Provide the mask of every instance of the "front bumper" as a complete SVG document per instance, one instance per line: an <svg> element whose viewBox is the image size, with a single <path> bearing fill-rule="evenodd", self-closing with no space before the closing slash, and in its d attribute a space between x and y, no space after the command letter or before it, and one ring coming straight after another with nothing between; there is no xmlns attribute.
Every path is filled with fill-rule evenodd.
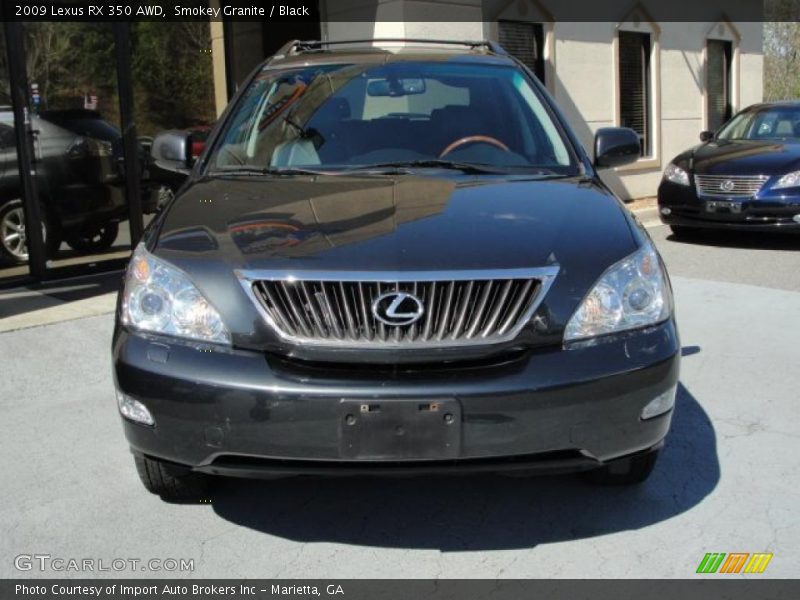
<svg viewBox="0 0 800 600"><path fill-rule="evenodd" d="M800 233L800 216L800 197L792 196L783 196L775 192L761 192L754 198L735 201L737 212L729 211L709 212L706 207L706 202L724 200L726 198L700 198L693 186L684 186L663 180L658 191L659 216L663 224L678 226L711 229ZM669 215L662 212L665 208L669 209Z"/></svg>
<svg viewBox="0 0 800 600"><path fill-rule="evenodd" d="M249 351L219 349L142 336L117 328L113 345L115 383L120 391L146 405L156 421L152 428L122 419L132 451L214 474L249 476L306 473L414 472L518 469L579 470L657 447L668 431L673 411L644 421L639 417L646 404L678 383L680 347L674 323L670 320L658 326L595 343L529 352L477 368L441 365L349 368L345 366L300 364ZM445 454L404 455L400 460L389 456L354 456L347 444L342 405L352 403L436 403L455 408L457 431Z"/></svg>

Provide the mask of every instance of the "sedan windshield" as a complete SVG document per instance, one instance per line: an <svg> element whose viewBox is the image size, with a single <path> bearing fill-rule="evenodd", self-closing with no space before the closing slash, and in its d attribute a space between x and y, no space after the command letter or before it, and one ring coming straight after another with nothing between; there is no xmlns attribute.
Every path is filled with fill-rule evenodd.
<svg viewBox="0 0 800 600"><path fill-rule="evenodd" d="M743 112L734 117L719 133L717 137L723 140L776 140L800 142L800 106L777 106Z"/></svg>
<svg viewBox="0 0 800 600"><path fill-rule="evenodd" d="M282 68L266 68L259 74L239 102L209 161L213 172L272 173L285 169L332 172L371 169L455 168L475 172L529 172L549 176L573 174L578 170L567 143L536 91L518 69L511 67L449 63L408 62L373 65L336 64Z"/></svg>

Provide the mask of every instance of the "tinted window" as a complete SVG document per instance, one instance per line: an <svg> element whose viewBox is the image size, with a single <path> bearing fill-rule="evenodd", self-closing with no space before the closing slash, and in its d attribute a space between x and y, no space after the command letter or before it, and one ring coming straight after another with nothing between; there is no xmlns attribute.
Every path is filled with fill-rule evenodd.
<svg viewBox="0 0 800 600"><path fill-rule="evenodd" d="M739 114L730 121L718 134L718 138L727 140L736 139L763 140L777 139L782 140L793 140L800 141L800 106L780 106L748 111Z"/></svg>

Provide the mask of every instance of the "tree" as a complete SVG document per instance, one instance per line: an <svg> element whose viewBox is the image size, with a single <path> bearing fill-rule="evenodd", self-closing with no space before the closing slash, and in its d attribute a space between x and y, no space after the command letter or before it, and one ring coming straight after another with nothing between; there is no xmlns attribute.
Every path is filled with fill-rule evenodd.
<svg viewBox="0 0 800 600"><path fill-rule="evenodd" d="M766 0L765 7L764 40L764 100L776 100L800 98L800 24L797 20L800 16L800 7L796 0Z"/></svg>

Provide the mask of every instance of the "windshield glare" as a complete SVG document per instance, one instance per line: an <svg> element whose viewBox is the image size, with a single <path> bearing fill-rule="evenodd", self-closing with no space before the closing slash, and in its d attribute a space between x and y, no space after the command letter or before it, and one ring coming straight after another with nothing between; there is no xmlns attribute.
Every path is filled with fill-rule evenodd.
<svg viewBox="0 0 800 600"><path fill-rule="evenodd" d="M724 140L780 140L800 142L800 107L787 107L773 107L741 113L732 119L719 133L717 137Z"/></svg>
<svg viewBox="0 0 800 600"><path fill-rule="evenodd" d="M376 65L318 65L287 69L265 68L256 78L239 103L210 160L212 171L260 168L295 168L321 170L349 170L378 165L411 163L436 160L496 167L505 170L541 169L567 175L577 170L567 145L538 96L521 72L511 67L441 63L408 62Z"/></svg>

